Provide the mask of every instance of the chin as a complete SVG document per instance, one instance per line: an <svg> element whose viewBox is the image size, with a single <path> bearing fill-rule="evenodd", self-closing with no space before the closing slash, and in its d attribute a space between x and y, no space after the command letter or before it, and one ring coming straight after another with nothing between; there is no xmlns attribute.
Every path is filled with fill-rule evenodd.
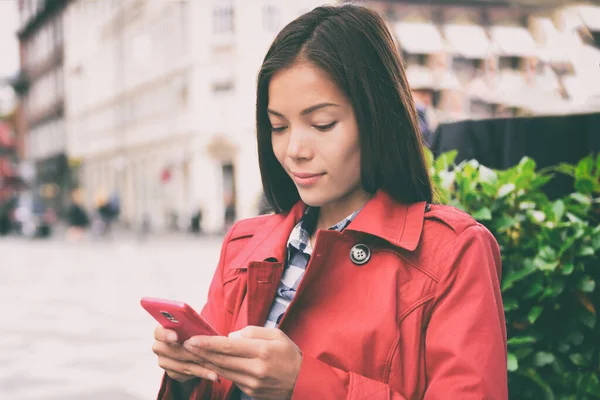
<svg viewBox="0 0 600 400"><path fill-rule="evenodd" d="M316 191L305 190L299 189L299 194L302 201L307 205L313 207L321 207L325 204L327 204L329 199L323 194Z"/></svg>

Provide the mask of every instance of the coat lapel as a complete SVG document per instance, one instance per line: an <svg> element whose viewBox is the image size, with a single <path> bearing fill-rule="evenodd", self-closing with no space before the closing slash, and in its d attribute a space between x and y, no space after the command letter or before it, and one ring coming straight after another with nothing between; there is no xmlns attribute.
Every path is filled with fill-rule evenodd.
<svg viewBox="0 0 600 400"><path fill-rule="evenodd" d="M234 259L231 264L236 269L247 269L247 286L246 301L243 301L233 330L238 330L248 325L263 326L266 320L282 275L287 255L287 241L292 230L303 215L306 206L299 201L287 215L277 215L273 217L257 230L246 246Z"/></svg>

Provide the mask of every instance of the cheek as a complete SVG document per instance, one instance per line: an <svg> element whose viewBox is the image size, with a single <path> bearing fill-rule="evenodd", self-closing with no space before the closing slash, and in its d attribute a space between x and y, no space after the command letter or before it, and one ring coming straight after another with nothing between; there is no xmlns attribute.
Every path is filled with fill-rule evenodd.
<svg viewBox="0 0 600 400"><path fill-rule="evenodd" d="M282 163L285 158L286 154L287 144L282 135L272 135L271 139L273 152L274 152L275 156L280 163Z"/></svg>

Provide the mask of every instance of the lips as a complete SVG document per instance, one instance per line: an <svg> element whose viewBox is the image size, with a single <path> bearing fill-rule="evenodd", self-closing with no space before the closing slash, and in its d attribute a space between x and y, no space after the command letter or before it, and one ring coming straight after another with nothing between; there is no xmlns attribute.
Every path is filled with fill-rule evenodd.
<svg viewBox="0 0 600 400"><path fill-rule="evenodd" d="M325 173L316 174L312 173L298 173L294 172L292 173L291 174L293 179L296 184L300 186L309 186L315 184Z"/></svg>

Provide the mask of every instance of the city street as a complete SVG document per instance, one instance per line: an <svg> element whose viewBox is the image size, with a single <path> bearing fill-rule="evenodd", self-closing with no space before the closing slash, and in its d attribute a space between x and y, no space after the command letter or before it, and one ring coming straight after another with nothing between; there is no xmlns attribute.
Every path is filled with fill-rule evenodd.
<svg viewBox="0 0 600 400"><path fill-rule="evenodd" d="M222 238L194 238L182 234L150 238L144 242L131 237L70 243L58 238L32 241L16 238L0 238L0 302L3 311L0 320L0 399L23 400L143 400L155 398L162 373L151 350L155 320L141 308L139 301L142 296L163 297L185 301L198 310L203 306L218 258Z"/></svg>

